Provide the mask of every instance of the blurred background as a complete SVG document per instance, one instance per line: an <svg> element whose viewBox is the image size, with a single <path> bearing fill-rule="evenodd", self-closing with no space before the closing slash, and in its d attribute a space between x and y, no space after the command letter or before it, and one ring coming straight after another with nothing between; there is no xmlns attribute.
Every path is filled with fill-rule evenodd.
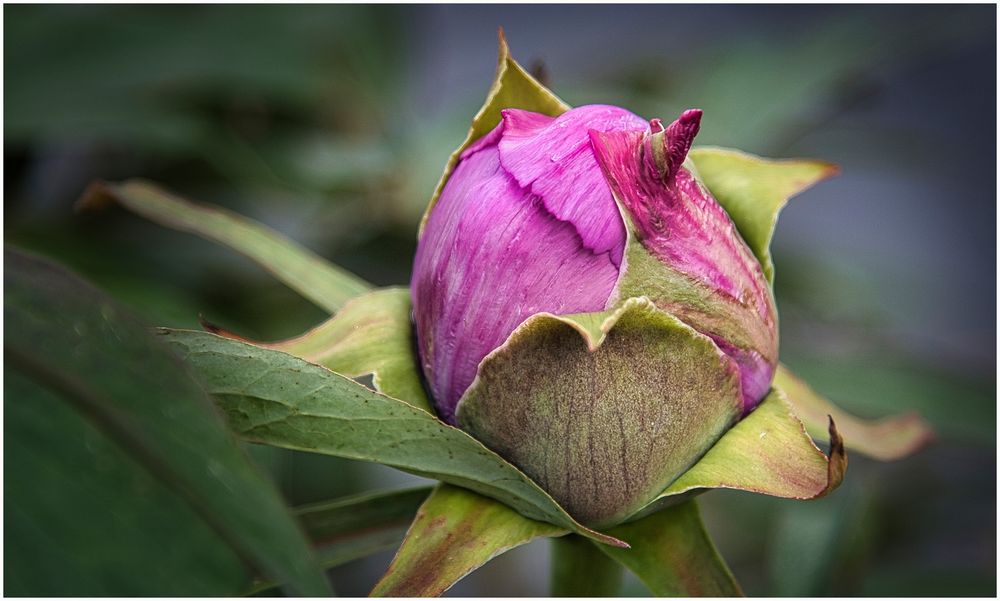
<svg viewBox="0 0 1000 601"><path fill-rule="evenodd" d="M843 173L794 199L782 215L774 245L784 361L842 407L867 418L916 409L934 425L939 439L914 457L884 464L854 454L844 486L822 502L798 503L733 492L707 493L702 503L707 527L749 595L996 595L996 8L992 6L250 6L19 6L4 6L4 241L65 263L156 325L198 327L198 315L257 340L292 336L323 320L325 314L234 253L119 211L75 216L71 205L91 180L146 176L191 199L219 204L258 219L378 285L408 283L418 220L450 151L460 143L493 78L497 26L504 26L515 57L527 67L543 68L553 89L570 104L616 103L646 117L670 118L688 106L706 110L699 143L733 147L772 157L814 157L838 163ZM251 448L293 505L419 480L378 466L264 448ZM549 550L543 540L504 555L453 588L454 595L545 595ZM333 570L339 594L365 595L393 555L387 552ZM626 594L648 594L638 581L629 578Z"/></svg>

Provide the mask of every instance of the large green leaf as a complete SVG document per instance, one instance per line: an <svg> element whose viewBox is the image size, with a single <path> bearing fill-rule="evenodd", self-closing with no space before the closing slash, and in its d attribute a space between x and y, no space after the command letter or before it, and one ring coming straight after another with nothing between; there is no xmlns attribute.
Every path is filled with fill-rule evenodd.
<svg viewBox="0 0 1000 601"><path fill-rule="evenodd" d="M334 312L350 299L369 290L371 286L356 276L336 267L315 254L263 225L218 207L194 203L173 195L151 183L140 180L131 180L121 183L94 182L77 204L81 209L98 209L117 203L134 212L162 225L195 234L229 247L246 256L271 273L278 279L323 309Z"/></svg>
<svg viewBox="0 0 1000 601"><path fill-rule="evenodd" d="M710 448L740 416L742 408L738 371L712 341L643 298L632 298L610 311L579 316L534 315L517 328L503 345L481 362L476 379L458 404L457 418L464 429L536 480L576 518L593 527L616 525L650 502Z"/></svg>
<svg viewBox="0 0 1000 601"><path fill-rule="evenodd" d="M99 428L57 394L22 373L8 362L4 373L4 548L4 594L12 596L221 596L237 594L250 579L242 559L175 489L137 462Z"/></svg>
<svg viewBox="0 0 1000 601"><path fill-rule="evenodd" d="M321 565L325 568L331 568L382 551L398 547L419 508L433 490L430 486L395 491L365 494L307 505L296 508L296 515L316 549ZM250 593L257 596L272 591L276 587L267 581L255 584Z"/></svg>
<svg viewBox="0 0 1000 601"><path fill-rule="evenodd" d="M279 342L267 343L248 341L258 346L284 352L316 364L322 365L342 375L356 377L373 374L373 383L378 391L427 411L432 410L419 373L419 366L410 318L411 304L409 290L405 288L388 288L374 291L347 302L335 316L300 336ZM241 340L245 339L205 322L206 327L214 333L227 337Z"/></svg>
<svg viewBox="0 0 1000 601"><path fill-rule="evenodd" d="M11 251L5 251L5 321L4 342L6 370L22 380L5 404L18 426L37 428L46 408L58 408L52 416L53 437L80 446L82 437L93 442L96 451L71 465L66 445L50 446L10 429L6 439L27 456L39 473L14 471L26 480L5 480L15 534L5 540L22 553L14 569L30 571L11 575L31 594L61 590L59 582L36 578L47 570L80 573L78 561L94 563L95 569L73 594L82 594L92 585L94 594L163 594L150 587L163 580L153 578L146 587L136 576L158 568L143 563L150 555L138 547L130 554L137 537L128 533L117 541L91 529L99 524L117 533L133 529L148 537L171 525L170 519L185 519L182 503L156 500L148 495L163 490L188 504L187 514L197 514L240 555L269 577L304 595L326 595L330 590L304 538L272 484L250 464L205 395L171 351L109 298L64 270L46 262ZM104 487L117 483L148 488L136 497L134 506ZM177 531L192 533L193 545L207 538L188 518L176 523ZM67 470L67 490L60 490L50 470ZM73 491L104 501L106 508L68 494ZM185 549L160 548L162 553L187 553ZM107 456L107 466L89 461ZM177 568L177 559L167 558L167 564ZM65 543L65 550L47 546ZM82 561L71 553L87 554ZM182 570L171 576L187 577Z"/></svg>
<svg viewBox="0 0 1000 601"><path fill-rule="evenodd" d="M438 486L421 507L398 552L382 579L374 587L371 596L380 597L386 596L425 597L440 595L465 576L500 554L539 537L558 536L566 533L565 529L543 522L527 519L503 504L461 488L443 484Z"/></svg>
<svg viewBox="0 0 1000 601"><path fill-rule="evenodd" d="M509 108L523 109L552 116L556 116L570 109L568 105L540 83L512 58L502 28L499 32L499 51L497 71L484 103L474 117L466 138L458 149L451 154L421 221L419 233L422 234L424 226L462 152L474 142L489 132L501 122L501 110Z"/></svg>
<svg viewBox="0 0 1000 601"><path fill-rule="evenodd" d="M724 488L741 490L787 498L812 499L824 496L840 484L847 466L847 457L840 437L831 419L830 424L830 453L829 458L814 445L780 389L774 388L757 408L727 432L695 465L669 486L649 509L660 506L671 497L688 494L703 489Z"/></svg>
<svg viewBox="0 0 1000 601"><path fill-rule="evenodd" d="M642 519L614 528L613 532L628 539L632 544L632 549L622 550L600 545L601 550L632 571L658 596L707 597L724 597L743 596L742 591L725 562L719 555L703 525L695 501L691 500L678 505L669 507Z"/></svg>
<svg viewBox="0 0 1000 601"><path fill-rule="evenodd" d="M779 213L790 197L837 173L839 168L829 163L811 160L771 160L734 150L708 147L691 149L689 157L695 166L697 175L731 217L740 233L762 265L767 279L773 283L774 267L770 252L770 245Z"/></svg>
<svg viewBox="0 0 1000 601"><path fill-rule="evenodd" d="M797 377L784 364L779 364L775 377L775 386L784 391L796 414L803 422L810 435L825 442L830 441L826 423L831 418L837 423L845 444L850 449L880 460L889 461L902 458L918 450L932 440L934 436L932 429L916 412L877 420L865 420L847 413L816 392L806 383Z"/></svg>
<svg viewBox="0 0 1000 601"><path fill-rule="evenodd" d="M179 350L189 364L196 370L229 418L230 426L247 440L282 447L380 463L418 475L434 478L467 488L502 501L528 517L547 521L608 543L623 545L621 541L601 535L578 524L542 489L529 478L462 430L447 425L426 411L371 390L350 379L287 354L202 332L163 330L163 336Z"/></svg>

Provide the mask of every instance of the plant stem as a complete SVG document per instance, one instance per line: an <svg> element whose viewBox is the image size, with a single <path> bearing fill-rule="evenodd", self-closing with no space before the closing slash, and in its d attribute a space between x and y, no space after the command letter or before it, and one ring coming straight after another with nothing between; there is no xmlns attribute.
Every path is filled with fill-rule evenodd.
<svg viewBox="0 0 1000 601"><path fill-rule="evenodd" d="M608 546L599 549L633 572L657 597L740 597L744 595L734 576L717 550L701 520L696 502L692 499L677 505L668 507L650 515L611 529L610 533L627 541L632 547L628 549L619 549Z"/></svg>
<svg viewBox="0 0 1000 601"><path fill-rule="evenodd" d="M596 543L574 534L561 537L552 539L552 554L551 593L552 597L605 597L618 595L622 580L622 567L596 547Z"/></svg>

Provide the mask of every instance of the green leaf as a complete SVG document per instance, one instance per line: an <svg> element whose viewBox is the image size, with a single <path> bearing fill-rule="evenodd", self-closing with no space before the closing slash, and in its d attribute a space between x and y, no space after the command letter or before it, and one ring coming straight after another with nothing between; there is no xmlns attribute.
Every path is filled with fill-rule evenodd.
<svg viewBox="0 0 1000 601"><path fill-rule="evenodd" d="M705 597L727 597L744 596L742 591L725 562L719 555L701 520L695 500L690 500L673 507L669 507L642 519L616 527L613 532L626 537L632 542L632 548L625 550L600 546L602 551L632 571L656 596Z"/></svg>
<svg viewBox="0 0 1000 601"><path fill-rule="evenodd" d="M500 554L539 537L559 536L567 531L551 524L527 519L503 504L461 488L443 484L438 486L421 507L400 548L384 576L373 589L371 596L427 597L440 595L461 579Z"/></svg>
<svg viewBox="0 0 1000 601"><path fill-rule="evenodd" d="M547 521L610 544L625 544L578 525L539 485L463 431L447 425L426 411L370 390L353 380L284 353L201 332L164 330L162 335L175 346L206 383L206 387L229 418L230 426L247 440L281 447L379 463L421 476L442 480L500 500L528 517Z"/></svg>
<svg viewBox="0 0 1000 601"><path fill-rule="evenodd" d="M324 567L333 567L387 548L395 547L401 540L418 509L431 492L430 486L405 490L363 495L300 507L296 509L296 514L310 539L317 548Z"/></svg>
<svg viewBox="0 0 1000 601"><path fill-rule="evenodd" d="M660 496L659 501L666 501L671 497L705 489L724 488L741 490L785 498L804 499L818 498L830 492L840 484L847 466L847 457L840 437L831 419L830 424L830 457L826 456L815 446L791 408L784 394L776 387L757 408L727 432L696 464L673 483ZM661 505L657 502L651 509Z"/></svg>
<svg viewBox="0 0 1000 601"><path fill-rule="evenodd" d="M119 306L92 287L52 264L8 250L5 254L5 366L23 380L21 389L41 391L49 398L40 407L27 406L37 394L9 397L6 405L20 424L28 423L48 407L60 407L52 425L66 427L66 440L92 439L119 475L111 477L98 462L97 473L84 474L67 465L65 449L45 447L12 433L14 439L40 468L38 479L50 477L42 466L49 462L68 471L77 488L94 487L85 493L110 501L104 514L93 503L67 495L50 480L46 500L32 505L34 475L9 487L7 501L17 508L17 538L10 547L38 552L20 564L44 570L50 561L74 573L77 559L38 543L49 539L65 543L67 549L91 549L97 539L116 549L103 559L126 558L120 565L101 564L101 557L86 557L84 561L98 564L95 590L118 594L141 591L147 594L163 594L136 583L135 576L157 568L139 563L149 558L138 548L133 556L124 550L137 541L129 534L120 543L102 532L81 541L95 524L109 525L108 533L137 528L146 537L162 528L159 519L179 519L179 506L139 497L134 508L113 496L121 491L101 489L119 478L165 490L182 499L244 559L301 595L327 595L330 589L303 536L273 486L248 461L207 398L173 353ZM56 582L30 581L36 593L59 586ZM191 532L192 526L179 521L178 530ZM88 461L81 459L77 468L86 469Z"/></svg>
<svg viewBox="0 0 1000 601"><path fill-rule="evenodd" d="M873 348L873 352L861 352L840 356L796 354L794 371L820 391L834 393L838 405L848 408L855 414L869 416L897 414L905 408L913 408L931 424L937 438L965 443L994 445L996 440L997 379L948 371L941 364L931 365L926 361L902 356L898 353Z"/></svg>
<svg viewBox="0 0 1000 601"><path fill-rule="evenodd" d="M427 220L462 152L474 142L495 128L501 122L501 110L511 108L527 110L555 117L571 108L540 83L512 58L502 28L499 32L499 51L497 71L484 103L474 117L466 138L460 147L451 154L421 221L419 232L421 236Z"/></svg>
<svg viewBox="0 0 1000 601"><path fill-rule="evenodd" d="M742 407L738 371L712 341L643 298L632 298L613 311L583 317L535 314L518 327L503 345L482 361L476 379L459 402L457 415L460 425L467 431L532 477L577 519L595 528L617 524L648 504L713 445L740 416Z"/></svg>
<svg viewBox="0 0 1000 601"><path fill-rule="evenodd" d="M8 551L4 559L4 593L11 596L224 596L237 594L251 578L241 558L176 490L139 463L65 400L18 370L8 360L4 376L4 544Z"/></svg>
<svg viewBox="0 0 1000 601"><path fill-rule="evenodd" d="M422 382L410 318L411 304L409 290L405 288L386 288L367 293L346 303L337 315L301 336L275 343L248 342L261 347L284 352L352 378L373 374L373 383L378 391L429 412L433 412ZM211 332L230 338L247 340L210 324L203 323Z"/></svg>
<svg viewBox="0 0 1000 601"><path fill-rule="evenodd" d="M371 493L307 505L296 509L296 515L316 549L322 566L328 569L382 551L395 548L399 545L419 508L433 490L430 486L389 492ZM255 595L270 591L276 586L271 583L260 582L248 593Z"/></svg>
<svg viewBox="0 0 1000 601"><path fill-rule="evenodd" d="M131 180L121 183L94 182L78 201L78 209L100 209L115 203L164 226L192 233L233 249L251 259L278 279L320 307L333 313L349 300L369 290L371 286L361 279L331 264L315 254L263 225L218 207L194 203L173 195L151 183L140 180Z"/></svg>
<svg viewBox="0 0 1000 601"><path fill-rule="evenodd" d="M847 413L817 393L807 384L796 376L784 364L779 364L773 384L784 391L796 414L803 422L809 434L817 439L828 443L829 435L825 426L830 417L836 422L848 448L879 460L890 461L902 458L915 452L934 439L934 434L930 426L916 412L874 420L865 420Z"/></svg>
<svg viewBox="0 0 1000 601"><path fill-rule="evenodd" d="M770 245L779 213L791 197L838 172L838 167L829 163L811 160L771 160L734 150L709 147L693 148L689 155L695 166L697 176L732 218L740 233L762 265L767 279L773 283L774 268L770 252Z"/></svg>
<svg viewBox="0 0 1000 601"><path fill-rule="evenodd" d="M606 555L591 541L573 534L551 539L552 557L551 597L613 597L618 595L622 581L622 567Z"/></svg>

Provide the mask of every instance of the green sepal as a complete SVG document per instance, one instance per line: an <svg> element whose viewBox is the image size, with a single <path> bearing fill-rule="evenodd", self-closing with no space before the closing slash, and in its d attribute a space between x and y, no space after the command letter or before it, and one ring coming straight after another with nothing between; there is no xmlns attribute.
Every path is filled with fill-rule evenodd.
<svg viewBox="0 0 1000 601"><path fill-rule="evenodd" d="M629 569L657 596L696 597L734 597L743 596L742 590L728 567L716 549L701 520L695 499L664 509L642 519L612 529L617 535L629 537L631 549L620 550L598 545L600 550Z"/></svg>
<svg viewBox="0 0 1000 601"><path fill-rule="evenodd" d="M425 224L447 181L458 162L461 154L464 150L499 124L501 120L501 110L511 108L527 110L555 117L572 108L539 82L512 58L502 29L498 31L499 45L499 53L496 73L484 103L474 117L465 140L450 156L444 170L421 220L418 232L418 237L422 235Z"/></svg>
<svg viewBox="0 0 1000 601"><path fill-rule="evenodd" d="M698 147L690 151L689 158L695 167L694 172L732 219L741 235L761 264L768 281L773 283L774 269L770 246L779 213L790 198L820 181L838 173L838 167L830 163L813 160L770 160L735 150L710 147Z"/></svg>
<svg viewBox="0 0 1000 601"><path fill-rule="evenodd" d="M618 524L655 498L666 486L686 470L738 419L741 409L739 378L735 365L709 339L643 298L633 298L611 311L592 314L560 316L542 313L530 317L481 362L477 376L458 404L457 417L463 428L537 481L579 521L597 527Z"/></svg>
<svg viewBox="0 0 1000 601"><path fill-rule="evenodd" d="M428 597L440 595L464 577L498 555L537 538L564 535L566 530L548 523L528 519L501 503L462 488L440 484L421 506L396 555L382 579L376 584L370 595L374 597Z"/></svg>
<svg viewBox="0 0 1000 601"><path fill-rule="evenodd" d="M229 420L230 427L247 441L377 463L460 486L499 500L528 517L549 522L610 545L628 546L623 542L583 527L530 478L465 432L444 423L426 411L374 391L349 378L290 355L208 333L162 329L161 335L176 348L196 372Z"/></svg>
<svg viewBox="0 0 1000 601"><path fill-rule="evenodd" d="M368 283L354 275L328 262L314 253L261 224L216 206L194 203L169 193L154 184L141 180L130 180L120 183L94 182L77 203L78 210L99 210L116 203L150 220L170 228L192 233L230 248L248 257L288 286L321 308L333 313L350 299L372 289Z"/></svg>
<svg viewBox="0 0 1000 601"><path fill-rule="evenodd" d="M690 469L668 487L642 514L650 513L658 508L675 502L675 497L685 498L701 490L721 488L740 490L786 498L806 500L822 497L840 485L847 467L847 456L840 436L831 418L829 422L830 449L828 457L814 444L782 392L775 387L755 409L732 428Z"/></svg>
<svg viewBox="0 0 1000 601"><path fill-rule="evenodd" d="M847 413L816 392L806 383L793 374L785 365L779 364L773 384L784 391L796 414L803 422L808 433L815 439L828 443L829 435L826 425L829 418L835 420L844 439L844 444L852 450L882 461L897 460L912 454L933 440L934 432L926 421L915 412L873 420L865 420Z"/></svg>
<svg viewBox="0 0 1000 601"><path fill-rule="evenodd" d="M271 343L251 341L207 323L202 324L212 333L247 342L262 347L287 353L352 378L373 375L373 384L379 392L429 412L433 412L419 373L419 365L410 317L411 305L409 290L405 288L386 288L367 293L347 302L335 316L302 335L283 341Z"/></svg>
<svg viewBox="0 0 1000 601"><path fill-rule="evenodd" d="M189 572L170 574L180 563L173 557L151 566L144 540L128 531L139 529L148 537L160 532L164 519L203 547L190 552L208 562L220 539L243 561L299 595L327 595L331 591L306 541L272 482L251 464L197 382L169 348L114 300L64 269L8 249L4 255L4 363L9 376L33 396L7 396L5 414L19 424L37 422L36 394L51 412L43 418L47 437L56 427L55 446L39 448L16 431L7 431L8 439L43 469L6 491L5 506L20 515L4 540L21 562L7 565L8 583L28 579L26 594L60 590L61 581L32 580L19 569L26 564L35 570L54 570L59 579L81 577L75 592L99 595L157 594L136 573L161 583L165 577L190 577L192 586L186 593L181 585L168 585L177 594L195 594L210 580L188 564ZM40 497L34 487L62 468L69 474ZM75 444L79 457L59 467ZM87 499L65 497L66 490L75 490ZM95 547L94 537L113 536ZM173 555L189 552L182 548L169 550ZM170 533L164 539L184 545Z"/></svg>

